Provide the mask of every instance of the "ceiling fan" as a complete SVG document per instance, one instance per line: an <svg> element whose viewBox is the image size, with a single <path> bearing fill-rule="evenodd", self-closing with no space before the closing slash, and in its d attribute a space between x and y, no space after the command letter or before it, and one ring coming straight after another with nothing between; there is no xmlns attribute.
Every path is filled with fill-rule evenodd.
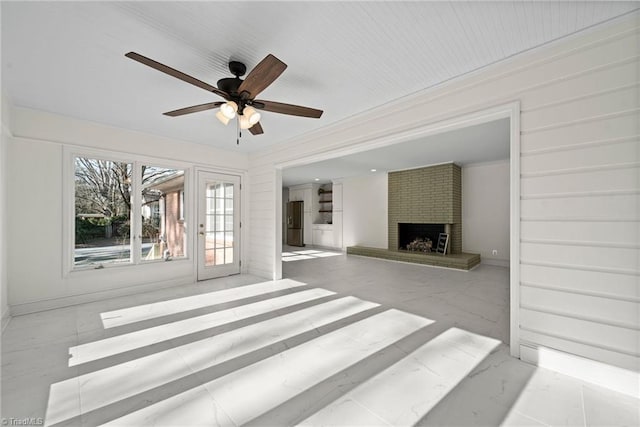
<svg viewBox="0 0 640 427"><path fill-rule="evenodd" d="M288 66L270 53L251 70L244 80L240 78L246 73L246 67L243 63L236 61L229 62L229 70L235 77L223 78L218 81L216 87L137 53L129 52L125 56L164 73L221 96L226 102L219 101L192 106L163 113L165 115L173 117L204 111L220 107L220 111L216 115L220 121L226 124L237 115L239 127L243 129L248 129L254 135L262 134L263 130L260 121L260 113L256 110L260 110L296 116L314 118L320 118L323 111L307 107L265 100L256 99L256 96L277 79Z"/></svg>

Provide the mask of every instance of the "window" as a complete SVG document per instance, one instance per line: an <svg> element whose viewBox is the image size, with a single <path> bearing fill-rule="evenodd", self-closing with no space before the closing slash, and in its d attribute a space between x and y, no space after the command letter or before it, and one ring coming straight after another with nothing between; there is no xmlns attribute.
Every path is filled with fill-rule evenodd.
<svg viewBox="0 0 640 427"><path fill-rule="evenodd" d="M229 264L233 264L234 241L233 237L234 211L233 207L234 203L233 184L220 182L208 184L206 190L206 217L207 225L206 229L205 262L206 266Z"/></svg>
<svg viewBox="0 0 640 427"><path fill-rule="evenodd" d="M131 262L131 232L130 228L131 210L131 182L132 164L106 160L75 157L75 225L74 266L82 266L96 264L119 263L126 263Z"/></svg>
<svg viewBox="0 0 640 427"><path fill-rule="evenodd" d="M141 173L142 178L141 205L142 216L141 257L143 261L162 259L168 260L185 257L185 230L183 216L184 170L172 169L143 165Z"/></svg>
<svg viewBox="0 0 640 427"><path fill-rule="evenodd" d="M187 256L184 210L185 170L157 166L135 161L127 162L94 157L73 156L74 176L73 199L74 203L73 252L72 269L100 268L110 265L135 264L158 260L169 260L183 258Z"/></svg>

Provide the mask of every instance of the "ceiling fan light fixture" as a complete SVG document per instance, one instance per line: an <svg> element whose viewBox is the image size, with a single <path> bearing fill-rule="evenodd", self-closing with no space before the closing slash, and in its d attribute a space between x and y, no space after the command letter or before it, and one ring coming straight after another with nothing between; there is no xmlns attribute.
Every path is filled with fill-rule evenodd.
<svg viewBox="0 0 640 427"><path fill-rule="evenodd" d="M216 113L216 116L220 122L226 125L230 122L230 118L226 117L221 110Z"/></svg>
<svg viewBox="0 0 640 427"><path fill-rule="evenodd" d="M238 117L240 128L241 129L248 129L253 126L252 125L249 121L248 117L247 116L243 114L244 115L239 115Z"/></svg>
<svg viewBox="0 0 640 427"><path fill-rule="evenodd" d="M248 106L244 108L243 113L243 117L244 115L247 119L250 125L251 126L255 125L260 119L261 117L260 113L254 108L250 106Z"/></svg>
<svg viewBox="0 0 640 427"><path fill-rule="evenodd" d="M238 105L233 101L228 101L220 106L220 111L225 117L229 119L233 119L235 117L236 113L238 110Z"/></svg>

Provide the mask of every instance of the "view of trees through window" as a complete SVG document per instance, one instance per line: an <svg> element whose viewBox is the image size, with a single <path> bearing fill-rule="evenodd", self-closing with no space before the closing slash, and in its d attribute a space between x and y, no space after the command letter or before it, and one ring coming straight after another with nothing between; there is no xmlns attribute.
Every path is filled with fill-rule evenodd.
<svg viewBox="0 0 640 427"><path fill-rule="evenodd" d="M136 199L132 196L134 163L75 157L75 237L74 266L100 265L111 263L133 263L132 250L138 251L141 261L161 259L167 260L185 256L184 220L181 216L181 195L184 190L184 171L180 170L140 165L141 174L137 189L141 187L141 194ZM141 205L134 211L132 204L133 199L140 200ZM140 221L136 224L131 221L134 214L139 215ZM140 235L135 233L135 227L139 227Z"/></svg>

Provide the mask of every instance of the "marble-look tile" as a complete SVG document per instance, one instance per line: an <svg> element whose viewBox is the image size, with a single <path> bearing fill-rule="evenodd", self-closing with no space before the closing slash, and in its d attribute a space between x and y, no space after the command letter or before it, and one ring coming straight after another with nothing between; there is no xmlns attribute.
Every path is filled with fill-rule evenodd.
<svg viewBox="0 0 640 427"><path fill-rule="evenodd" d="M424 319L393 310L388 310L335 331L266 359L205 384L215 400L237 424L243 424L285 402L305 390L348 367L383 349L387 346L407 335L430 324Z"/></svg>
<svg viewBox="0 0 640 427"><path fill-rule="evenodd" d="M582 389L584 402L586 425L587 427L606 426L640 426L640 400L627 395L625 395L591 384L583 384Z"/></svg>
<svg viewBox="0 0 640 427"><path fill-rule="evenodd" d="M510 412L515 401L526 387L530 377L536 371L535 367L510 357L508 348L502 345L497 350L493 352L482 361L424 417L416 424L421 425L474 425L489 426L500 425Z"/></svg>
<svg viewBox="0 0 640 427"><path fill-rule="evenodd" d="M247 423L260 425L388 425L561 425L638 425L637 400L534 367L511 357L505 344L495 349L496 339L507 343L509 315L508 269L482 265L469 273L341 255L284 263L285 282L270 282L248 275L233 276L17 317L10 323L2 337L2 416L18 418L47 416L47 426L60 421L59 425L235 425ZM105 329L100 314L120 311L124 323ZM312 288L326 289L321 300L293 301ZM69 368L70 348L88 350L83 355L85 362ZM229 304L210 296L228 295ZM277 305L289 297L293 306Z"/></svg>
<svg viewBox="0 0 640 427"><path fill-rule="evenodd" d="M345 297L340 299L327 302L261 322L247 326L196 342L176 347L176 349L194 372L201 371L220 363L287 339L305 332L314 330L329 323L334 322L360 312L376 307L374 303L367 302L351 297Z"/></svg>
<svg viewBox="0 0 640 427"><path fill-rule="evenodd" d="M399 263L363 257L342 256L306 261L283 263L283 275L308 284L384 304L435 320L448 322L449 326L453 326L499 339L508 339L509 322L504 310L508 310L509 292L509 272L507 268L482 265L469 272L418 265Z"/></svg>
<svg viewBox="0 0 640 427"><path fill-rule="evenodd" d="M585 425L585 420L582 399L582 385L580 381L548 370L538 369L531 377L512 408L524 415L548 425Z"/></svg>
<svg viewBox="0 0 640 427"><path fill-rule="evenodd" d="M67 365L69 358L69 347L75 344L75 340L71 340L47 345L43 344L33 348L29 349L11 351L8 345L5 347L5 351L2 355L2 379L26 378L32 376L40 376L44 375L49 376L53 374L60 375L65 375L70 371Z"/></svg>
<svg viewBox="0 0 640 427"><path fill-rule="evenodd" d="M507 416L503 421L501 425L505 427L542 427L548 425L538 421L526 416L527 415L522 414L517 411L513 410Z"/></svg>
<svg viewBox="0 0 640 427"><path fill-rule="evenodd" d="M180 425L202 424L211 425L241 425L269 409L282 403L320 381L387 346L409 333L427 325L423 318L389 310L320 337L312 341L295 347L204 384L210 396L206 395L200 387L187 390L112 421L110 425L134 425L149 424L168 425L179 420ZM181 415L187 416L190 412L184 412L181 408L192 408L199 420L181 420ZM221 419L219 414L226 414L228 418Z"/></svg>
<svg viewBox="0 0 640 427"><path fill-rule="evenodd" d="M423 417L500 343L496 340L479 336L455 329L449 329L431 340L404 358L364 383L358 386L352 391L315 414L316 419L323 419L326 413L330 413L340 406L351 400L361 405L390 425L413 425ZM348 425L358 422L358 418L345 418L342 422ZM351 412L353 416L358 417L358 412Z"/></svg>
<svg viewBox="0 0 640 427"><path fill-rule="evenodd" d="M387 427L391 425L360 404L349 398L341 399L340 400L307 418L296 425L305 426L325 426L329 427L334 426L354 426L371 427L376 426Z"/></svg>
<svg viewBox="0 0 640 427"><path fill-rule="evenodd" d="M104 426L143 426L147 425L172 427L181 426L228 426L233 427L237 426L212 398L206 388L199 386L167 399L163 400L154 404L102 424Z"/></svg>
<svg viewBox="0 0 640 427"><path fill-rule="evenodd" d="M59 411L55 423L80 416L82 412L93 411L102 407L174 381L190 374L190 370L180 357L175 349L169 350L107 368L95 371L52 384L49 399L49 407L55 407L71 397L79 394L81 403L80 408L70 407L65 411ZM51 423L55 422L47 419Z"/></svg>
<svg viewBox="0 0 640 427"><path fill-rule="evenodd" d="M2 334L2 353L24 350L35 350L43 346L54 345L61 342L69 342L77 340L77 334L75 326L76 318L75 309L62 309L58 310L53 310L32 314L12 317L10 324Z"/></svg>
<svg viewBox="0 0 640 427"><path fill-rule="evenodd" d="M32 418L44 418L46 413L48 392L48 382L46 377L34 377L27 379L20 378L6 379L3 376L0 399L1 404L0 413L4 419L13 418L17 419Z"/></svg>
<svg viewBox="0 0 640 427"><path fill-rule="evenodd" d="M305 284L286 279L284 280L263 282L229 289L219 290L207 293L166 300L108 312L101 313L102 320L105 328L109 328L182 312L242 299L300 286Z"/></svg>
<svg viewBox="0 0 640 427"><path fill-rule="evenodd" d="M286 295L204 315L192 317L187 319L110 337L72 347L70 350L71 358L68 365L73 366L157 343L229 323L234 322L254 316L320 298L329 296L334 293L323 289L312 289Z"/></svg>
<svg viewBox="0 0 640 427"><path fill-rule="evenodd" d="M74 376L68 379L53 382L49 387L46 415L46 425L51 426L60 423L65 423L81 414L80 383L78 376Z"/></svg>

